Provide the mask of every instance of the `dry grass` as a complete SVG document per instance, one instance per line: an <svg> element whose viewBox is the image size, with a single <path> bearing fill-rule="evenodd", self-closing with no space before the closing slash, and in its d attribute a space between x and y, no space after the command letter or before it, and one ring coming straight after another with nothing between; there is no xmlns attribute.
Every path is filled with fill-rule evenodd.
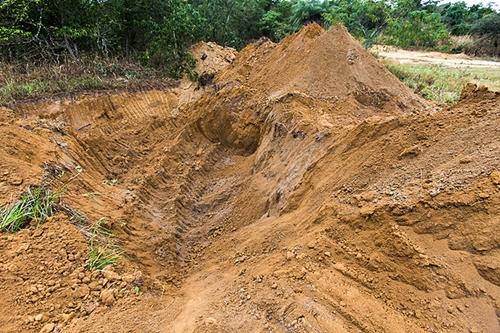
<svg viewBox="0 0 500 333"><path fill-rule="evenodd" d="M500 68L479 68L475 67L455 68L439 65L405 64L386 62L386 67L411 89L425 98L439 103L448 104L456 102L459 98L462 90L465 85L470 82L486 86L491 90L496 91L500 91Z"/></svg>
<svg viewBox="0 0 500 333"><path fill-rule="evenodd" d="M176 84L176 81L171 79L164 72L143 66L127 59L82 58L78 61L59 64L34 65L25 63L12 64L0 63L0 106L11 106L20 102L31 101L48 98L54 96L69 95L85 91L128 90L136 90L150 88L159 88L170 87Z"/></svg>

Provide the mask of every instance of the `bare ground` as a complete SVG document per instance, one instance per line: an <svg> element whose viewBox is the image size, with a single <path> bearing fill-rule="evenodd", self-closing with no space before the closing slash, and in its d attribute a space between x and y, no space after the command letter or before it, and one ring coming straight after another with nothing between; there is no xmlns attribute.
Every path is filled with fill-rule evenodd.
<svg viewBox="0 0 500 333"><path fill-rule="evenodd" d="M207 66L199 71L220 71L206 86L189 83L168 90L117 94L0 110L0 202L10 202L30 184L43 184L64 192L63 202L73 210L60 213L41 226L34 224L16 234L0 234L0 307L1 332L444 332L495 332L499 331L500 267L500 159L500 94L469 84L457 105L438 111L403 85L339 26L328 33L314 24L276 45L265 39L249 46L233 58L233 51L214 49L225 66ZM88 228L104 217L123 253L119 264L102 272L85 269L88 247ZM201 51L211 60L210 48Z"/></svg>

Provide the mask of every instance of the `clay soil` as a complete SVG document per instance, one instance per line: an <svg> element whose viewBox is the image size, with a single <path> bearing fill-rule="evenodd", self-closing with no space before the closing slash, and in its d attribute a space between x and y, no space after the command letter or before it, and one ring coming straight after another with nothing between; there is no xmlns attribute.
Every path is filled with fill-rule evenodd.
<svg viewBox="0 0 500 333"><path fill-rule="evenodd" d="M457 105L439 110L412 93L367 52L340 26L327 32L314 24L276 44L263 39L237 53L213 44L198 44L193 52L199 60L198 71L215 76L200 83L185 82L170 90L124 93L0 109L0 204L12 203L29 185L42 185L62 194L62 209L42 225L35 222L17 233L0 233L0 332L415 332L500 332L500 94L468 84ZM102 271L86 269L92 226L105 223L120 254L120 262Z"/></svg>

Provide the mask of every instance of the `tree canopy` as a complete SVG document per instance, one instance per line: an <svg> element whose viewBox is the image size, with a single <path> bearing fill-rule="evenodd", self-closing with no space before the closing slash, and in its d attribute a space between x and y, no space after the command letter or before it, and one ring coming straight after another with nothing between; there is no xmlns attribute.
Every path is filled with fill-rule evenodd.
<svg viewBox="0 0 500 333"><path fill-rule="evenodd" d="M339 23L344 24L352 34L359 38L368 46L378 41L403 47L434 47L446 42L450 35L486 34L499 35L500 14L490 7L481 5L467 6L465 2L452 3L418 0L189 0L0 0L0 44L4 46L0 50L0 57L4 60L47 61L57 62L63 59L77 59L82 52L99 54L103 56L114 55L132 56L149 65L164 69L174 76L179 76L190 61L186 49L194 42L204 40L238 48L263 36L278 40L295 31L310 22L316 22L326 27Z"/></svg>

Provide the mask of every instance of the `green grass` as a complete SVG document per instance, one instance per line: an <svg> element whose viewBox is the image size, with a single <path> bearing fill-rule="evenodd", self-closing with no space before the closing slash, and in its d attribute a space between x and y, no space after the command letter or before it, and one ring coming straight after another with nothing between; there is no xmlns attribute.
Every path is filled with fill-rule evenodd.
<svg viewBox="0 0 500 333"><path fill-rule="evenodd" d="M88 258L85 265L87 269L94 270L103 270L105 267L116 264L120 257L120 255L113 243L112 240L113 235L111 230L107 226L108 221L104 218L102 218L96 222L91 231Z"/></svg>
<svg viewBox="0 0 500 333"><path fill-rule="evenodd" d="M58 195L41 187L30 187L21 197L18 201L11 205L0 207L0 232L16 232L23 228L34 220L40 223L44 222L55 213L55 205L58 199Z"/></svg>
<svg viewBox="0 0 500 333"><path fill-rule="evenodd" d="M74 78L66 80L47 80L39 79L29 82L17 82L12 80L0 87L0 105L9 105L19 100L25 100L51 94L64 93L72 94L79 91L90 90L120 88L120 85L116 84L111 84L102 80L96 76L83 76Z"/></svg>
<svg viewBox="0 0 500 333"><path fill-rule="evenodd" d="M422 96L426 99L440 103L450 104L456 102L459 98L462 90L465 85L470 82L482 85L486 85L490 90L500 91L500 68L453 68L439 65L401 64L387 62L386 65L388 69L404 83L414 91Z"/></svg>
<svg viewBox="0 0 500 333"><path fill-rule="evenodd" d="M91 245L86 264L86 268L93 270L102 270L106 267L114 264L119 260L120 256L112 249L106 247L102 247L95 245Z"/></svg>
<svg viewBox="0 0 500 333"><path fill-rule="evenodd" d="M0 106L13 106L20 102L29 102L56 96L74 95L86 91L140 90L144 88L162 88L174 86L175 82L163 71L143 66L136 61L124 58L107 58L83 57L79 60L74 62L65 62L57 64L50 63L42 64L28 64L23 62L15 63L0 63Z"/></svg>

